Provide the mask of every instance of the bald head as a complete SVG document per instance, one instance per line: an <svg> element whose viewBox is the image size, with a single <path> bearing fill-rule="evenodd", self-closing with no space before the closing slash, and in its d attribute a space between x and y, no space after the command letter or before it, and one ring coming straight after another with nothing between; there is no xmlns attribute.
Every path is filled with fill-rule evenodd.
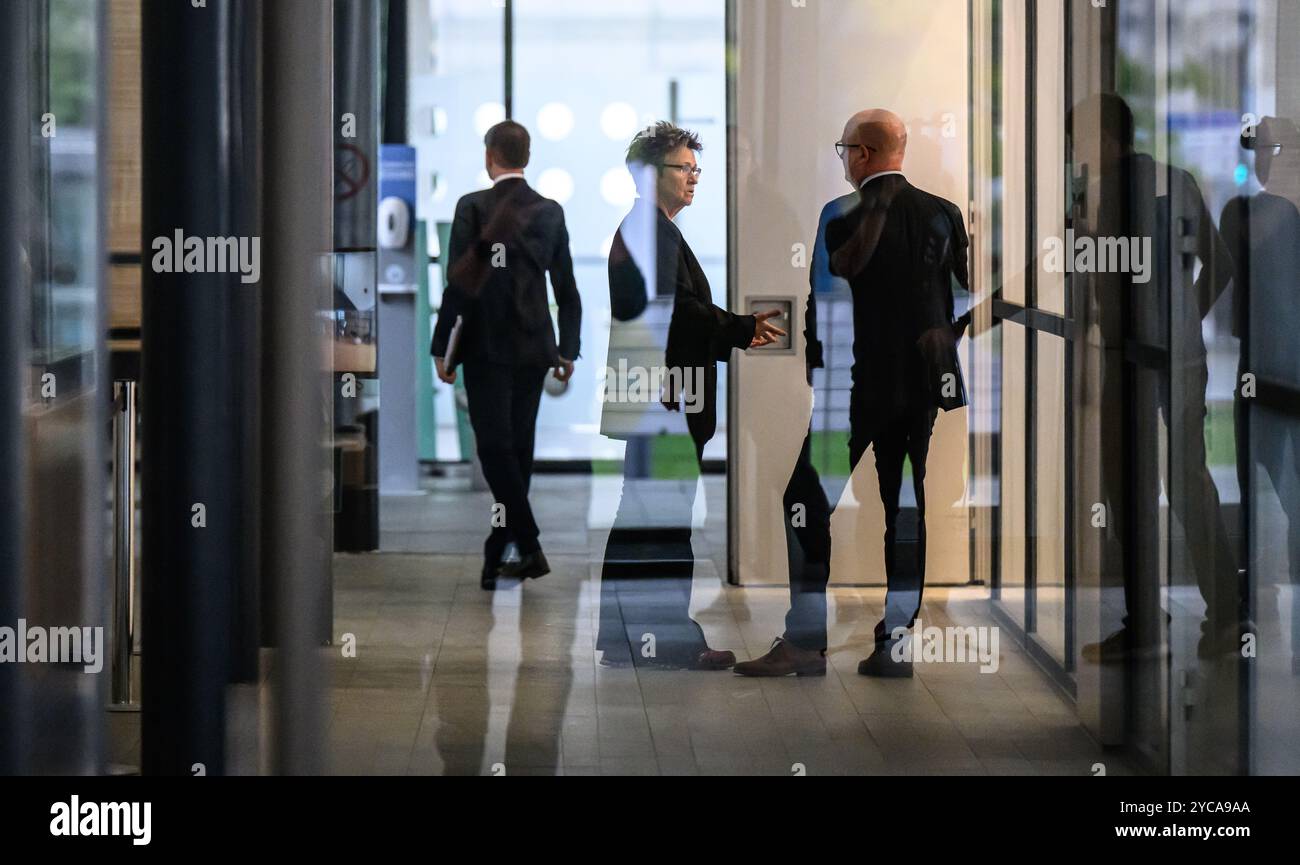
<svg viewBox="0 0 1300 865"><path fill-rule="evenodd" d="M899 116L885 109L868 109L854 114L845 125L842 141L846 146L844 155L846 179L856 186L872 174L882 171L902 170L907 142L907 127Z"/></svg>

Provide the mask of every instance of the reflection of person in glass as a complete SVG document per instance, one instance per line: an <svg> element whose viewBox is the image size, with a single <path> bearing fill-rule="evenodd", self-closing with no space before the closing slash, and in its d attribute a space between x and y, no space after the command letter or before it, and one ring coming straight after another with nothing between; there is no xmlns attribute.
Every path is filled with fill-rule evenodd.
<svg viewBox="0 0 1300 865"><path fill-rule="evenodd" d="M1264 189L1256 195L1237 197L1226 203L1219 228L1235 259L1234 334L1242 341L1235 397L1239 486L1243 503L1255 517L1247 546L1255 553L1247 564L1258 607L1275 603L1275 594L1259 553L1274 545L1257 542L1264 538L1261 479L1253 469L1262 469L1277 496L1287 523L1285 547L1292 587L1292 669L1300 675L1300 472L1295 468L1300 458L1300 420L1256 405L1257 390L1274 382L1292 388L1300 388L1300 353L1295 350L1296 335L1300 330L1300 196L1300 131L1292 120L1266 116L1251 135L1242 135L1242 145L1255 153L1255 171ZM1245 379L1248 375L1254 378L1256 394L1245 395ZM1271 610L1259 609L1260 627L1273 619ZM1285 468L1289 442L1291 469Z"/></svg>
<svg viewBox="0 0 1300 865"><path fill-rule="evenodd" d="M1099 131L1100 144L1095 179L1102 188L1088 216L1077 221L1077 234L1097 238L1152 237L1153 253L1148 280L1140 283L1121 273L1121 302L1127 306L1126 331L1131 341L1169 355L1132 376L1138 453L1155 452L1159 430L1156 413L1169 432L1169 478L1162 478L1150 460L1129 481L1136 486L1133 519L1140 534L1159 537L1158 510L1164 484L1170 510L1185 532L1187 554L1171 559L1171 572L1190 564L1207 607L1197 651L1200 657L1209 658L1238 650L1245 623L1235 557L1221 508L1219 492L1208 466L1205 434L1208 357L1201 324L1231 281L1232 260L1208 212L1195 178L1187 171L1161 163L1134 148L1134 117L1125 100L1113 94L1097 94L1072 110L1072 128ZM1157 650L1160 628L1135 625L1160 605L1158 574L1138 565L1125 568L1124 585L1125 611L1122 627L1101 642L1084 646L1081 655L1091 663L1113 663L1150 658ZM1121 366L1111 363L1103 367L1103 376L1125 376ZM1175 585L1182 581L1176 571L1169 578ZM1111 276L1098 273L1097 284ZM1198 274L1191 265L1197 260L1201 266Z"/></svg>
<svg viewBox="0 0 1300 865"><path fill-rule="evenodd" d="M785 333L768 322L778 311L739 316L713 304L711 290L701 266L673 220L693 200L701 171L696 155L703 147L697 135L665 121L636 134L625 159L643 194L617 231L609 257L611 337L602 421L602 433L627 441L620 503L606 548L601 587L601 617L597 644L604 666L627 664L693 669L728 669L735 661L733 652L711 650L689 610L694 563L690 531L696 480L705 447L717 426L717 363L726 361L734 350L770 344ZM645 480L650 440L683 417L693 452L689 479L667 489Z"/></svg>

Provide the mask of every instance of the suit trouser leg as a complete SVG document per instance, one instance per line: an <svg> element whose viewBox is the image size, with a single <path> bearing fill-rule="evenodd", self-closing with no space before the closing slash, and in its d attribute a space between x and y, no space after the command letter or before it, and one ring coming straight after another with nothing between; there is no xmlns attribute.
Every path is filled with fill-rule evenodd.
<svg viewBox="0 0 1300 865"><path fill-rule="evenodd" d="M1240 487L1245 504L1256 512L1254 539L1246 539L1251 558L1248 563L1248 591L1253 592L1254 616L1260 624L1273 619L1283 575L1267 571L1261 562L1266 554L1256 540L1266 533L1259 526L1268 506L1261 499L1256 479L1267 476L1287 524L1286 539L1287 580L1291 587L1291 652L1293 658L1300 658L1300 487L1286 468L1286 450L1290 447L1294 459L1300 460L1300 424L1293 420L1266 412L1257 412L1251 420L1249 443L1238 440Z"/></svg>
<svg viewBox="0 0 1300 865"><path fill-rule="evenodd" d="M828 580L831 545L830 526L830 505L811 457L811 428L805 439L783 497L790 579L790 607L786 616L784 638L799 648L816 651L825 651L828 642L826 626L827 619L826 588Z"/></svg>
<svg viewBox="0 0 1300 865"><path fill-rule="evenodd" d="M917 580L914 602L910 602L911 612L907 619L907 628L913 627L921 606L926 574L927 539L926 502L924 486L929 446L937 411L933 409L914 418L908 433L907 447L908 457L911 466L916 508L917 530L916 558L914 564Z"/></svg>
<svg viewBox="0 0 1300 865"><path fill-rule="evenodd" d="M467 362L464 368L469 414L484 475L496 502L504 510L498 515L494 507L494 527L488 542L488 548L504 547L503 538L513 537L522 555L540 550L538 528L527 497L528 477L520 459L524 449L521 443L526 435L530 440L535 430L536 414L544 374L532 368L518 368L487 362ZM527 448L527 472L531 472L531 442ZM537 399L528 399L530 389L537 389Z"/></svg>
<svg viewBox="0 0 1300 865"><path fill-rule="evenodd" d="M634 528L630 514L634 507L636 475L636 463L632 457L625 455L619 501L603 555L600 588L600 614L596 646L606 662L630 663L632 656L632 643L622 609L622 588L629 566L626 558L633 548ZM628 439L626 447L630 450L648 447L648 441L638 438Z"/></svg>
<svg viewBox="0 0 1300 865"><path fill-rule="evenodd" d="M525 368L517 371L513 387L512 410L514 449L522 479L525 496L529 494L534 463L536 424L547 371Z"/></svg>
<svg viewBox="0 0 1300 865"><path fill-rule="evenodd" d="M1202 633L1213 633L1246 620L1244 601L1239 583L1235 551L1228 535L1217 487L1208 468L1204 434L1204 424L1207 412L1202 389L1193 384L1191 394L1200 396L1171 419L1168 407L1161 407L1169 425L1171 441L1182 452L1181 472L1170 479L1178 485L1169 496L1171 509L1182 524L1187 538L1187 553L1206 607L1206 617L1202 624ZM1179 466L1171 459L1170 474L1178 471Z"/></svg>
<svg viewBox="0 0 1300 865"><path fill-rule="evenodd" d="M1288 563L1292 602L1291 617L1293 666L1300 662L1300 491L1297 487L1294 476L1287 482L1280 468L1272 477L1275 489L1282 490L1279 494L1283 511L1288 521ZM1295 420L1284 421L1290 425L1291 450L1293 461L1300 462L1300 427Z"/></svg>
<svg viewBox="0 0 1300 865"><path fill-rule="evenodd" d="M690 530L697 478L682 481L684 496L669 495L663 500L646 498L658 484L650 479L634 477L634 464L626 459L620 502L607 544L601 578L600 617L597 646L607 660L653 664L690 665L707 646L702 629L689 615L693 571L693 554ZM654 516L667 527L655 531L637 524L648 506L654 506ZM638 536L655 539L655 549L649 552L633 539ZM627 562L628 554L644 556L644 561Z"/></svg>
<svg viewBox="0 0 1300 865"><path fill-rule="evenodd" d="M694 506L702 475L702 443L697 443L696 472L685 482L681 519L685 529L671 545L675 561L666 571L664 585L665 615L670 626L668 654L675 664L690 666L708 646L702 627L690 615L695 562L692 539Z"/></svg>
<svg viewBox="0 0 1300 865"><path fill-rule="evenodd" d="M926 537L924 480L929 441L937 411L924 409L903 416L885 425L873 439L879 487L885 518L884 552L887 587L884 616L877 624L874 635L877 645L892 643L895 630L912 628L920 609L925 573ZM917 526L916 556L909 574L899 572L897 530L904 458L911 461L916 502ZM851 453L851 461L854 465L861 456L861 449ZM908 584L914 574L915 586Z"/></svg>

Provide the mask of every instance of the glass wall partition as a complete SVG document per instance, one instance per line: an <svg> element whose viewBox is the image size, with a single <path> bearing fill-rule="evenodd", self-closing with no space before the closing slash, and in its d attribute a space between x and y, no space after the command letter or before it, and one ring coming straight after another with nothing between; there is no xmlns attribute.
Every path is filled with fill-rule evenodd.
<svg viewBox="0 0 1300 865"><path fill-rule="evenodd" d="M3 187L11 193L2 219L7 323L0 411L4 430L5 500L10 527L0 545L5 561L0 580L0 625L19 631L59 628L87 639L49 648L67 663L0 664L0 698L4 705L4 744L0 746L0 772L70 774L97 773L105 769L103 710L108 683L107 558L103 539L107 516L104 448L108 404L103 387L101 289L104 284L101 181L104 5L68 0L22 0L8 7L0 51L6 91L1 104Z"/></svg>
<svg viewBox="0 0 1300 865"><path fill-rule="evenodd" d="M831 274L825 246L825 225L856 206L858 195L836 150L850 116L869 108L888 108L901 118L909 131L903 169L909 183L954 203L966 215L969 199L968 4L960 0L924 5L877 2L801 4L734 3L733 136L735 144L733 274L737 308L749 312L769 304L788 311L793 338L787 347L746 352L733 369L733 471L733 578L744 584L786 584L797 546L787 533L791 505L805 503L792 476L815 477L832 509L830 583L844 586L885 585L884 513L874 459L865 457L850 471L850 398L854 357L854 301L847 282ZM939 413L930 442L925 476L927 585L966 585L971 578L967 472L968 429L979 409L972 407ZM907 466L900 493L899 544L911 557L919 544L916 497ZM873 57L871 81L863 80L862 56ZM964 312L971 299L957 290L957 314Z"/></svg>
<svg viewBox="0 0 1300 865"><path fill-rule="evenodd" d="M1184 773L1293 772L1296 686L1295 495L1296 367L1281 335L1291 330L1277 286L1294 284L1300 265L1286 255L1297 212L1289 150L1294 149L1298 53L1285 31L1294 6L1272 0L1094 3L988 2L975 3L972 26L976 116L973 142L977 277L974 389L998 406L986 413L991 432L972 436L977 491L975 573L990 581L995 609L1076 702L1081 719L1101 743L1126 746L1150 771Z"/></svg>
<svg viewBox="0 0 1300 865"><path fill-rule="evenodd" d="M972 4L973 75L989 85L972 92L975 113L974 150L979 156L973 172L976 265L976 303L972 338L974 391L983 426L974 433L976 489L982 492L974 516L975 534L985 537L974 570L989 579L995 611L1071 694L1074 689L1073 577L1069 550L1073 515L1069 491L1072 328L1067 310L1072 276L1042 253L1067 240L1066 108L1069 23L1064 4L1006 1Z"/></svg>

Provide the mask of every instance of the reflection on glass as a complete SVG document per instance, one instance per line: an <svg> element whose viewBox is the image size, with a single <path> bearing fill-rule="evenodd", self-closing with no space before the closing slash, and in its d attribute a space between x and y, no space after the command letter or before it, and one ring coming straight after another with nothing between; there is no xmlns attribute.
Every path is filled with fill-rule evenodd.
<svg viewBox="0 0 1300 865"><path fill-rule="evenodd" d="M714 303L726 307L727 267L727 148L725 62L725 4L719 0L665 0L651 4L594 4L577 0L516 0L513 5L516 72L513 83L513 118L535 132L528 178L545 195L563 194L577 281L583 300L583 359L577 363L567 396L544 398L538 421L537 455L541 459L618 461L621 443L600 435L601 401L595 396L603 386L610 317L606 264L612 239L637 194L624 162L627 145L637 131L658 120L675 121L699 134L705 145L698 162L703 169L696 202L677 219L714 290ZM655 437L646 444L655 475L684 477L695 472L692 443L682 430ZM726 458L726 410L705 452L706 461ZM720 404L726 406L726 366L722 366L717 387Z"/></svg>
<svg viewBox="0 0 1300 865"><path fill-rule="evenodd" d="M48 198L41 202L45 215L33 225L47 227L47 243L35 243L32 252L34 362L46 364L93 350L97 338L95 292L98 276L97 166L95 93L96 89L95 5L73 0L50 0L49 11L48 65L37 70L38 82L45 76L49 94L49 111L33 119L39 190L48 181Z"/></svg>
<svg viewBox="0 0 1300 865"><path fill-rule="evenodd" d="M1000 601L1006 611L1023 627L1026 623L1026 446L1026 329L1012 322L1003 322L1001 370L1001 489L1000 504L1001 548Z"/></svg>
<svg viewBox="0 0 1300 865"><path fill-rule="evenodd" d="M1040 332L1033 335L1036 339L1035 460L1035 575L1036 631L1040 639L1058 661L1067 666L1066 638L1067 618L1065 536L1067 509L1065 480L1066 470L1065 340L1052 334Z"/></svg>

